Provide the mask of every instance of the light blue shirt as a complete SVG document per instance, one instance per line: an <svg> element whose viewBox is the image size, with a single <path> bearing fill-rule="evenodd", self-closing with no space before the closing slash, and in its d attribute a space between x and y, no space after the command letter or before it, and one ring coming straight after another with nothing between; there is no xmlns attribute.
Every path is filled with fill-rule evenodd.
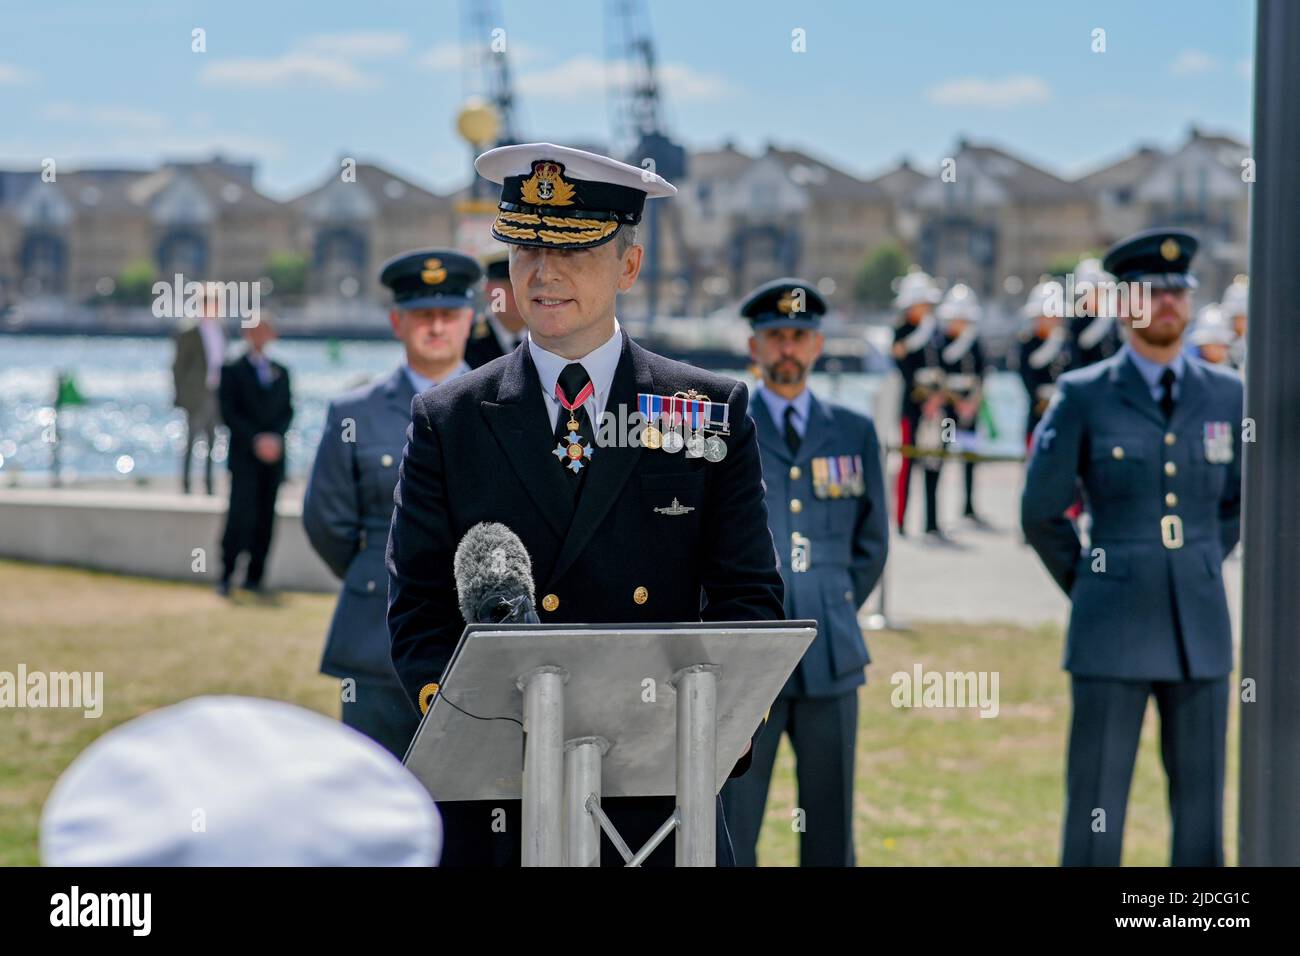
<svg viewBox="0 0 1300 956"><path fill-rule="evenodd" d="M577 360L584 367L594 387L594 393L583 406L588 412L593 427L599 428L600 416L604 411L622 350L621 327L615 317L613 334L605 343L578 359L569 359L544 350L528 335L527 344L538 374L552 428L556 426L560 412L560 404L554 393L558 377L567 364ZM635 407L627 413L636 412Z"/></svg>
<svg viewBox="0 0 1300 956"><path fill-rule="evenodd" d="M418 394L435 386L452 380L469 371L470 367L463 361L454 369L441 379L437 380L430 379L418 373L408 364L404 364L403 368L416 393Z"/></svg>
<svg viewBox="0 0 1300 956"><path fill-rule="evenodd" d="M1176 402L1179 398L1180 387L1185 371L1185 357L1180 353L1167 365L1161 365L1143 357L1126 344L1123 348L1147 385L1153 400L1159 403L1164 389L1159 381L1166 367L1174 371L1173 397Z"/></svg>
<svg viewBox="0 0 1300 956"><path fill-rule="evenodd" d="M806 387L792 400L788 400L765 387L761 387L757 390L765 403L778 430L783 434L785 411L787 407L794 407L793 426L801 438L805 435L811 404L811 391Z"/></svg>

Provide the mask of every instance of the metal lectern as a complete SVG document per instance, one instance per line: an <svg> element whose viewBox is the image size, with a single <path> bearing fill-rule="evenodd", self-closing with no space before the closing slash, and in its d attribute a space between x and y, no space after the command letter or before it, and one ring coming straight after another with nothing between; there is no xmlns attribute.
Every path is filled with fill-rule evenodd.
<svg viewBox="0 0 1300 956"><path fill-rule="evenodd" d="M710 866L715 864L716 796L768 709L816 635L815 620L631 625L470 625L464 633L404 760L437 801L516 799L522 800L522 861L525 866L598 866L602 829L630 866L637 866L675 829L678 866ZM677 808L643 848L629 848L600 808L603 797L675 796Z"/></svg>

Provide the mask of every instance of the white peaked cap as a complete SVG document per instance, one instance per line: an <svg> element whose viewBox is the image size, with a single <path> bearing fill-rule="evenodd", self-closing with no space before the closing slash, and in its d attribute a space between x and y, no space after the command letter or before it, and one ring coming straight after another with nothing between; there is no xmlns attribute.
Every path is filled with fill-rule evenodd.
<svg viewBox="0 0 1300 956"><path fill-rule="evenodd" d="M943 321L962 320L977 323L983 313L976 293L968 286L962 283L956 283L949 289L936 310L936 317Z"/></svg>
<svg viewBox="0 0 1300 956"><path fill-rule="evenodd" d="M943 296L933 278L923 271L916 269L907 273L897 281L893 306L897 310L904 310L921 303L938 303Z"/></svg>
<svg viewBox="0 0 1300 956"><path fill-rule="evenodd" d="M1246 313L1248 301L1248 280L1246 276L1240 274L1225 290L1220 305L1226 315L1230 318L1236 315Z"/></svg>
<svg viewBox="0 0 1300 956"><path fill-rule="evenodd" d="M1105 271L1100 260L1095 258L1084 258L1074 268L1074 278L1075 286L1085 282L1095 285L1101 282L1109 281L1113 278Z"/></svg>
<svg viewBox="0 0 1300 956"><path fill-rule="evenodd" d="M656 173L598 154L574 148L545 143L529 143L496 147L481 154L475 161L475 168L485 179L502 185L508 176L524 176L530 174L534 161L551 160L563 163L565 178L611 184L639 190L646 193L647 198L666 198L676 194L677 188Z"/></svg>
<svg viewBox="0 0 1300 956"><path fill-rule="evenodd" d="M1033 319L1041 315L1051 315L1062 316L1064 307L1064 288L1060 282L1055 280L1041 281L1031 289L1027 297L1026 303L1021 310L1022 318Z"/></svg>
<svg viewBox="0 0 1300 956"><path fill-rule="evenodd" d="M1231 314L1226 312L1218 305L1211 304L1200 309L1188 339L1194 345L1213 344L1232 345L1237 337L1231 325Z"/></svg>
<svg viewBox="0 0 1300 956"><path fill-rule="evenodd" d="M378 744L336 721L286 702L231 696L207 696L154 711L107 732L83 751L60 777L44 807L40 827L41 861L53 866L429 866L437 864L442 842L441 819L429 795L415 777Z"/></svg>

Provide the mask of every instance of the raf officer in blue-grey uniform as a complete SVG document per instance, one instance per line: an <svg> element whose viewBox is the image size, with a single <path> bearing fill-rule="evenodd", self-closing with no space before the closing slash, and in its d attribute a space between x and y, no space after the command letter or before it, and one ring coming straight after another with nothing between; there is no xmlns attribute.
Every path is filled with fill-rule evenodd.
<svg viewBox="0 0 1300 956"><path fill-rule="evenodd" d="M723 797L738 864L756 866L756 851L774 760L782 732L788 734L797 759L798 805L804 814L799 857L803 866L854 866L852 819L858 696L869 657L856 614L879 580L887 556L888 520L877 435L871 418L815 397L806 380L824 345L820 324L827 304L816 288L799 279L784 278L762 285L745 300L740 311L752 324L751 355L763 378L753 409L762 460L770 525L782 562L787 617L816 619L819 633L771 708L765 730L756 743L750 772L725 784Z"/></svg>
<svg viewBox="0 0 1300 956"><path fill-rule="evenodd" d="M1243 388L1235 374L1184 358L1181 347L1195 281L1188 271L1198 240L1183 231L1155 228L1128 238L1107 251L1104 265L1129 291L1147 287L1149 295L1130 295L1120 318L1130 327L1126 345L1114 356L1060 377L1057 392L1035 436L1022 502L1022 525L1028 541L1073 603L1063 664L1071 676L1072 703L1062 865L1117 865L1120 861L1127 797L1147 701L1154 695L1160 716L1161 752L1169 783L1173 865L1223 864L1223 797L1230 672L1233 665L1230 618L1220 567L1239 537ZM1081 482L1092 518L1089 543L1083 547L1075 527L1065 515Z"/></svg>
<svg viewBox="0 0 1300 956"><path fill-rule="evenodd" d="M303 503L303 523L314 549L344 584L332 621L321 666L322 673L354 682L343 686L342 720L402 758L418 725L419 713L402 689L393 668L386 620L387 578L384 559L398 473L414 395L438 387L470 370L463 357L474 311L474 288L482 274L475 260L452 251L428 250L400 255L382 266L380 281L394 293L390 322L405 351L404 362L387 376L332 401Z"/></svg>

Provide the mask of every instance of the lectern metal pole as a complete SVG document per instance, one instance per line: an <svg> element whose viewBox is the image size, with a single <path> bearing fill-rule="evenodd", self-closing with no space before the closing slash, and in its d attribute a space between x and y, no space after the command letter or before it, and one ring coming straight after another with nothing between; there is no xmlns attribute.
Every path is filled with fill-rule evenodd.
<svg viewBox="0 0 1300 956"><path fill-rule="evenodd" d="M681 866L716 866L716 727L718 666L701 664L685 668L673 677L677 695L677 729L676 778L678 810L681 819L676 834L676 865Z"/></svg>
<svg viewBox="0 0 1300 956"><path fill-rule="evenodd" d="M595 867L600 865L600 828L597 819L587 808L587 800L593 796L598 803L601 795L601 762L610 745L603 737L591 736L571 739L565 743L565 791L564 804L566 809L565 866Z"/></svg>
<svg viewBox="0 0 1300 956"><path fill-rule="evenodd" d="M568 674L559 667L544 666L522 675L516 683L523 692L525 747L522 786L522 838L521 857L523 866L559 866L563 864L564 728L563 686Z"/></svg>

